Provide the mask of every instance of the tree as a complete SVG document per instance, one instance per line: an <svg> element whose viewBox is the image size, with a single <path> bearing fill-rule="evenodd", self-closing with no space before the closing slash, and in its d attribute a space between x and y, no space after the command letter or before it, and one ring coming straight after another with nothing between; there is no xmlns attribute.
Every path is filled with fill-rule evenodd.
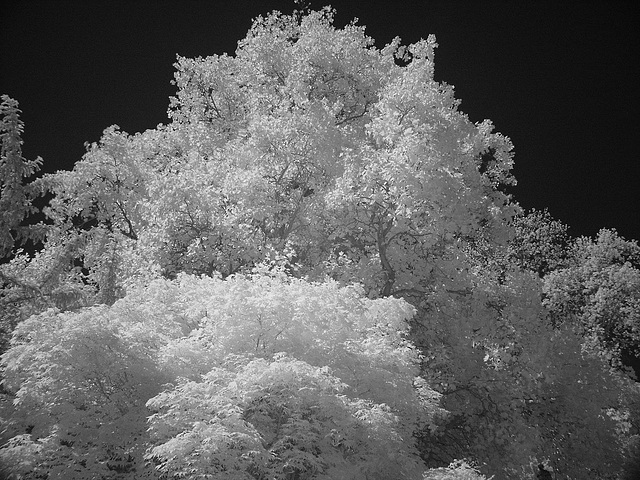
<svg viewBox="0 0 640 480"><path fill-rule="evenodd" d="M537 273L541 278L554 271L566 266L570 250L571 240L568 234L568 226L553 218L547 210L539 211L534 209L525 214L514 217L515 236L510 243L513 250L512 254L519 265Z"/></svg>
<svg viewBox="0 0 640 480"><path fill-rule="evenodd" d="M0 452L4 460L20 459L15 468L27 478L144 478L156 475L231 478L291 478L297 475L316 478L421 478L424 469L411 440L413 430L441 415L437 395L419 379L418 352L406 338L412 308L400 299L369 300L356 288L294 280L277 271L222 279L181 275L176 281L157 280L130 293L111 307L97 306L74 313L47 312L30 318L17 327L11 350L2 357L6 387L15 393L16 408L10 420L14 435ZM152 447L146 457L158 467L145 463L145 448Z"/></svg>
<svg viewBox="0 0 640 480"><path fill-rule="evenodd" d="M473 458L482 473L500 478L532 477L539 462L550 461L566 476L584 474L590 461L582 443L564 441L571 431L565 417L580 424L574 431L603 433L589 441L608 452L626 415L612 373L584 355L572 329L555 326L543 306L541 274L562 264L562 252L553 246L553 266L539 237L563 241L564 229L544 216L525 218L503 187L512 183L513 145L487 120L473 124L459 108L452 86L434 81L435 37L406 46L398 38L380 50L356 23L334 28L331 8L321 11L258 17L234 54L176 60L176 94L170 101L170 124L132 136L109 127L71 171L44 177L55 196L46 212L51 222L43 251L32 259L18 255L7 267L19 278L44 278L30 282L41 295L22 304L26 330L55 317L53 325L94 325L86 318L106 318L94 336L105 340L92 347L109 359L101 344L118 353L116 365L132 365L173 382L165 390L130 396L136 401L123 407L142 423L144 401L152 411L150 436L137 437L151 449L146 458L167 475L214 475L293 478L335 476L339 470L349 477L420 478L417 451L429 467L442 468L461 458ZM20 326L5 360L15 391L30 391L33 372L18 376L18 351L55 352L62 338L41 336L27 347ZM70 464L53 446L70 441L43 425L48 444L15 436L12 445L47 456L50 465ZM132 456L130 472L146 472L138 443L108 447ZM474 470L456 466L430 474L477 478ZM112 388L135 390L146 383L110 380ZM104 453L95 453L93 467L108 475ZM137 335L152 343L140 356ZM101 419L108 431L122 415ZM253 277L256 268L280 272ZM99 370L98 379L112 379L110 372ZM331 417L339 419L343 430L331 425ZM576 398L591 398L577 409ZM44 312L51 305L66 313ZM381 447L382 435L395 440ZM76 330L69 338L86 338Z"/></svg>
<svg viewBox="0 0 640 480"><path fill-rule="evenodd" d="M611 374L607 364L603 359L584 352L584 340L579 330L564 326L557 331L546 354L548 365L546 369L540 372L540 389L527 401L526 410L530 424L535 425L540 437L540 450L538 458L544 459L556 474L568 478L617 478L627 455L627 443L634 433L629 423L629 402L625 395L638 396L638 388L622 377Z"/></svg>
<svg viewBox="0 0 640 480"><path fill-rule="evenodd" d="M636 241L627 241L612 230L602 229L595 239L583 238L578 239L573 249L569 265L548 275L545 280L545 302L552 313L556 323L568 322L579 326L587 337L592 351L607 357L613 366L631 373L635 368L637 377L640 363L640 248Z"/></svg>
<svg viewBox="0 0 640 480"><path fill-rule="evenodd" d="M24 182L39 170L42 159L26 160L22 155L22 143L21 135L25 126L21 120L17 101L2 94L0 133L1 144L0 151L0 264L15 256L18 242L24 242L29 239L37 240L42 232L35 225L25 225L25 219L37 210L33 204L34 199L42 192L42 186L38 181ZM16 298L33 297L33 292L13 275L11 270L4 270L4 265L0 265L0 306L3 310L0 314L0 353L5 350L12 330L20 319L17 303L21 302Z"/></svg>
<svg viewBox="0 0 640 480"><path fill-rule="evenodd" d="M22 157L22 144L21 135L25 126L20 119L20 112L17 101L5 95L1 95L0 114L2 118L0 125L1 150L0 155L0 178L1 182L0 201L0 259L7 257L14 249L16 241L26 239L30 230L22 225L22 221L30 214L36 210L31 201L40 193L36 182L24 184L24 180L38 171L42 162L39 157L35 160L27 160Z"/></svg>

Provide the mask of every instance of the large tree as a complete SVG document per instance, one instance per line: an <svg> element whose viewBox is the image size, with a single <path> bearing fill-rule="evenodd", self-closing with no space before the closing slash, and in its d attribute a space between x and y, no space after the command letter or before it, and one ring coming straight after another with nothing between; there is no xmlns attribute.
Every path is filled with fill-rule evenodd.
<svg viewBox="0 0 640 480"><path fill-rule="evenodd" d="M398 38L380 50L355 23L335 29L331 8L302 15L273 14L257 18L234 54L176 61L176 96L170 101L170 124L132 136L109 127L72 170L44 178L54 197L46 211L51 223L43 250L32 259L19 254L5 269L17 278L38 279L41 302L25 300L22 317L37 313L20 326L3 361L22 414L43 410L55 413L35 416L37 425L17 425L4 457L23 458L20 468L29 471L28 458L45 458L49 469L61 469L77 451L89 451L105 478L119 468L143 472L142 445L152 446L148 457L165 475L226 475L230 478L303 478L344 477L420 478L421 461L434 468L427 478L471 478L479 474L454 460L470 457L495 478L533 477L540 461L551 463L567 478L613 474L622 455L616 436L625 414L617 381L599 359L584 356L574 330L555 328L542 304L542 280L534 273L540 254L514 255L518 207L502 188L512 182L513 145L486 120L475 124L461 111L452 86L434 80L435 37L405 47ZM66 436L77 409L88 424L103 422L106 441L98 446L78 432L78 441ZM350 302L335 303L335 292L350 292L355 284L359 293ZM246 280L256 268L272 268L278 276ZM365 304L378 312L366 321L353 318ZM424 392L430 394L426 420L416 413ZM127 461L109 470L108 453L116 451ZM71 349L79 359L106 358L99 368L64 354ZM70 385L82 386L86 400L68 396ZM123 421L132 430L124 439L112 437ZM144 433L145 407L151 408L150 433ZM73 475L94 471L77 462ZM101 409L102 395L113 400L113 407ZM437 397L448 414L442 416L433 401ZM404 308L403 316L378 306ZM48 366L43 373L34 366L40 359ZM589 455L589 448L601 449L603 456ZM174 384L160 392L166 378ZM566 441L575 433L582 441Z"/></svg>

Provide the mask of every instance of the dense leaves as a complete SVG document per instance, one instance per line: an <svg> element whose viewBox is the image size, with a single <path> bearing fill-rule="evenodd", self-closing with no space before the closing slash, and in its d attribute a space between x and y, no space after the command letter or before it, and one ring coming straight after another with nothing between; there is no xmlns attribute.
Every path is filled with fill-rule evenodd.
<svg viewBox="0 0 640 480"><path fill-rule="evenodd" d="M21 223L27 216L35 211L32 202L39 192L37 184L33 182L25 184L25 179L30 177L39 170L42 159L28 160L22 157L22 143L21 136L25 125L20 119L20 111L18 107L18 102L6 95L2 95L0 107L0 137L1 145L0 150L0 260L13 251L16 240L25 239L29 230Z"/></svg>
<svg viewBox="0 0 640 480"><path fill-rule="evenodd" d="M316 478L334 478L339 474L354 478L421 478L422 466L411 436L417 425L431 425L441 412L437 396L419 377L418 352L405 337L412 308L403 301L394 299L368 300L355 288L341 288L335 283L313 284L277 274L221 279L182 276L174 282L157 280L116 302L112 307L98 306L70 314L51 310L22 322L15 332L11 350L3 358L6 387L15 393L11 428L16 434L1 453L5 460L20 458L18 466L30 479L47 472L50 478L140 478L158 473L195 478L289 478L295 472Z"/></svg>
<svg viewBox="0 0 640 480"><path fill-rule="evenodd" d="M42 159L28 160L22 157L22 136L24 125L21 119L17 101L2 94L0 109L0 268L9 258L17 256L15 247L27 240L37 240L42 231L34 225L28 225L25 221L29 215L37 211L33 204L34 199L42 192L42 185L37 181L25 182L39 170ZM15 325L24 317L19 310L23 299L27 298L32 299L37 296L32 285L11 269L4 270L0 269L0 340L0 352L6 351L8 339Z"/></svg>
<svg viewBox="0 0 640 480"><path fill-rule="evenodd" d="M591 348L597 353L605 355L616 368L640 370L640 248L636 241L628 241L618 235L615 231L603 229L594 240L586 238L578 239L573 248L571 263L565 268L556 270L545 279L545 302L555 317L556 322L570 322L578 325L582 328Z"/></svg>
<svg viewBox="0 0 640 480"><path fill-rule="evenodd" d="M4 282L1 313L19 324L3 360L5 384L15 402L4 409L8 424L2 458L26 478L223 478L236 479L386 478L481 479L534 478L542 463L564 478L616 478L632 447L636 427L637 387L609 367L636 347L637 245L602 234L596 243L580 239L571 250L566 227L545 212L523 213L503 187L514 183L512 143L487 120L474 124L459 109L453 86L434 81L435 37L404 46L398 38L380 50L356 23L335 29L330 7L319 11L258 17L234 55L177 59L169 125L132 135L110 126L71 171L47 175L42 182L54 196L45 211L49 223L43 249L32 256L18 252L0 270Z"/></svg>
<svg viewBox="0 0 640 480"><path fill-rule="evenodd" d="M535 272L541 277L565 266L568 262L571 241L568 232L568 226L553 218L547 210L540 211L534 210L525 214L521 214L514 218L515 235L510 243L512 248L512 256L521 267Z"/></svg>

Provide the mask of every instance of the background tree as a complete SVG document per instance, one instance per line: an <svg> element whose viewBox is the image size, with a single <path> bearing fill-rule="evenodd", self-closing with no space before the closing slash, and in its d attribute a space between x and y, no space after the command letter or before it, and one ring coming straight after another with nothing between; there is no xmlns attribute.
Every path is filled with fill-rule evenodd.
<svg viewBox="0 0 640 480"><path fill-rule="evenodd" d="M33 286L22 280L10 270L3 270L3 264L16 255L16 248L29 239L36 240L42 232L37 226L25 224L26 218L37 211L32 201L42 192L42 186L38 181L24 182L39 170L42 159L28 160L22 156L22 136L24 125L21 119L17 101L2 94L0 108L0 183L0 301L0 352L4 352L7 346L9 337L17 322L22 318L18 311L23 299L36 297Z"/></svg>
<svg viewBox="0 0 640 480"><path fill-rule="evenodd" d="M32 182L25 184L25 179L29 178L39 170L43 159L27 160L22 156L22 136L24 125L20 118L20 112L17 101L3 94L1 98L0 111L1 118L0 129L1 148L0 157L0 178L1 182L0 199L0 259L9 256L13 251L18 240L26 240L33 230L22 224L23 220L30 214L36 211L32 201L40 192L38 182Z"/></svg>
<svg viewBox="0 0 640 480"><path fill-rule="evenodd" d="M513 252L512 254L518 264L526 269L536 272L541 278L554 271L567 265L572 240L568 233L569 227L560 221L553 218L547 210L539 211L534 209L527 213L519 215L514 218L513 225L515 229L515 235L510 242Z"/></svg>
<svg viewBox="0 0 640 480"><path fill-rule="evenodd" d="M545 303L550 310L556 323L566 322L578 325L589 342L589 346L594 353L606 356L614 367L627 371L637 377L640 364L640 248L636 241L627 241L612 230L602 229L595 239L581 238L576 241L571 253L571 261L567 267L551 273L545 278Z"/></svg>

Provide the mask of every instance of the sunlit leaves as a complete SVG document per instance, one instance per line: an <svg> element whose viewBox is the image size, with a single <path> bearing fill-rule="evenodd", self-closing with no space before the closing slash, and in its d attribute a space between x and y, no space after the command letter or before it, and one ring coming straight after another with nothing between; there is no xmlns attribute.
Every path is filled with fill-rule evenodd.
<svg viewBox="0 0 640 480"><path fill-rule="evenodd" d="M1 452L25 472L75 478L167 476L173 478L422 478L415 440L422 458L435 468L425 478L482 478L476 469L455 458L474 458L482 471L501 479L530 477L532 462L546 460L568 476L596 470L596 456L586 462L584 447L589 441L613 458L619 451L612 440L631 415L618 401L615 380L597 359L583 355L582 347L604 346L613 357L636 337L637 249L605 235L597 248L585 241L575 250L575 266L565 269L565 229L543 215L523 216L503 187L512 184L513 149L509 138L495 132L490 120L473 124L461 110L453 87L434 80L435 37L404 46L398 38L380 50L356 23L335 29L331 8L315 13L258 17L234 54L191 59L178 56L169 124L131 136L110 126L74 168L45 178L54 196L46 213L50 222L44 249L32 258L20 253L1 271L12 319L27 319L15 332L12 349L4 356L6 384L16 395L16 409L10 423L12 439ZM580 318L591 344L582 346L573 331L556 327L573 318ZM542 276L548 274L546 296L553 322L542 305ZM569 438L578 431L588 442Z"/></svg>
<svg viewBox="0 0 640 480"><path fill-rule="evenodd" d="M159 411L150 418L151 436L158 444L148 455L159 462L161 470L175 475L190 473L199 477L214 475L218 478L286 478L290 475L302 475L311 478L333 478L346 475L351 478L419 478L419 462L405 451L404 441L394 427L398 421L389 407L341 395L346 386L326 368L318 368L283 355L276 355L272 361L239 359L223 369L214 369L199 382L188 382L149 401L149 408Z"/></svg>
<svg viewBox="0 0 640 480"><path fill-rule="evenodd" d="M405 336L413 309L401 299L368 300L357 287L340 287L334 282L316 284L289 278L277 270L267 274L210 278L181 275L176 281L156 280L146 287L139 287L110 307L102 306L64 314L51 310L24 321L15 331L12 347L3 357L6 388L15 393L15 408L10 425L15 437L1 452L5 461L24 456L22 469L31 461L35 471L78 478L102 475L108 478L112 470L136 478L154 473L143 457L145 449L152 447L147 456L163 473L174 475L226 475L230 478L285 478L293 472L315 472L328 478L346 474L351 478L420 478L422 467L410 437L418 425L432 425L439 414L438 396L419 379L419 354ZM154 412L145 426L148 406Z"/></svg>

